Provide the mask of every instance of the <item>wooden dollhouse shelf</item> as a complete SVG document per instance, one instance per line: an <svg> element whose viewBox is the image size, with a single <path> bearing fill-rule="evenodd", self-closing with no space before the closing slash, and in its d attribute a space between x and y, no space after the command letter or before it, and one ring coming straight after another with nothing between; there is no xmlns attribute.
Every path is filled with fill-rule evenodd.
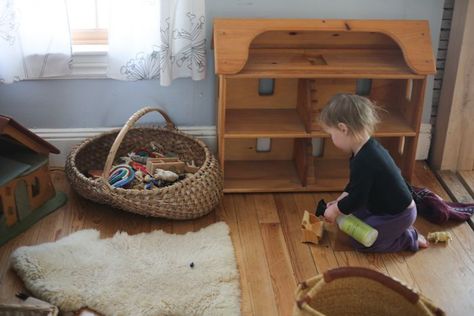
<svg viewBox="0 0 474 316"><path fill-rule="evenodd" d="M413 173L418 134L422 114L427 76L436 72L428 22L417 20L328 20L306 19L214 19L214 33L215 71L218 76L218 154L224 175L224 192L286 192L341 191L348 182L349 166L347 155L337 148L318 124L318 116L333 96L339 93L363 95L388 111L380 111L381 119L374 134L394 159L409 182ZM263 151L263 144L269 144Z"/></svg>
<svg viewBox="0 0 474 316"><path fill-rule="evenodd" d="M247 78L259 77L266 78L278 78L282 77L289 78L382 78L397 79L407 78L416 79L424 76L415 73L408 67L404 61L402 53L398 50L384 49L312 49L250 49L247 62L241 71L237 74L227 75L228 77Z"/></svg>
<svg viewBox="0 0 474 316"><path fill-rule="evenodd" d="M226 119L225 138L260 137L309 137L306 131L303 123L295 109L230 109L226 111Z"/></svg>

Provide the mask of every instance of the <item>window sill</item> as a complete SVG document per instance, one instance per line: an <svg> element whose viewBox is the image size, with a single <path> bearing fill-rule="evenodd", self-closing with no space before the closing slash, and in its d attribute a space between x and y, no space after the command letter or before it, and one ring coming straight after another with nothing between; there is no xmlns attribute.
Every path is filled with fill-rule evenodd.
<svg viewBox="0 0 474 316"><path fill-rule="evenodd" d="M72 50L72 63L71 67L72 71L70 75L54 78L57 79L99 79L106 78L108 45L73 45Z"/></svg>

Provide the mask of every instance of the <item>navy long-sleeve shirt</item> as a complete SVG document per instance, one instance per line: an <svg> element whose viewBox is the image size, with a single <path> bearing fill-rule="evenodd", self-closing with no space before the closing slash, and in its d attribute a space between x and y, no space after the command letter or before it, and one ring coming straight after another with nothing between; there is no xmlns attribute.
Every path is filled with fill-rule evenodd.
<svg viewBox="0 0 474 316"><path fill-rule="evenodd" d="M338 207L341 212L345 214L349 214L361 208L367 208L371 213L380 215L385 214L396 214L401 212L409 206L412 200L412 196L401 174L399 169L388 152L379 142L371 137L362 147L356 155L351 158L350 163L350 180L344 191L350 194L339 201L338 202Z"/></svg>

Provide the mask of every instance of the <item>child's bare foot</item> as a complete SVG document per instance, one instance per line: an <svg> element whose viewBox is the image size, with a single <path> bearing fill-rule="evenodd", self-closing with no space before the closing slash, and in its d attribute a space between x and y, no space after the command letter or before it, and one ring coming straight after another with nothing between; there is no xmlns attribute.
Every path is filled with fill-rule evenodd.
<svg viewBox="0 0 474 316"><path fill-rule="evenodd" d="M428 242L423 235L419 234L418 235L418 244L419 248L428 248L429 244Z"/></svg>

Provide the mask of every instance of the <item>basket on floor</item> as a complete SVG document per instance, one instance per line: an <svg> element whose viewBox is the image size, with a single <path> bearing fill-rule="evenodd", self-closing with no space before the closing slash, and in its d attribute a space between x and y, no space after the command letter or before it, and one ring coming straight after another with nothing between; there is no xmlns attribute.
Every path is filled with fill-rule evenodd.
<svg viewBox="0 0 474 316"><path fill-rule="evenodd" d="M66 173L74 189L82 196L96 202L109 205L123 210L148 216L176 219L190 219L202 216L213 210L219 202L223 191L223 182L221 170L216 159L203 142L185 134L176 129L173 123L166 113L159 109L146 107L133 114L122 129L102 134L96 137L86 140L71 151L66 162ZM150 190L146 190L115 188L108 183L108 176L116 156L121 157L138 148L147 146L152 141L161 145L165 151L175 153L180 160L189 163L193 161L198 168L197 172L169 186ZM166 127L133 127L139 118L151 111L159 112L165 119ZM94 179L86 176L88 170L103 170L102 177Z"/></svg>
<svg viewBox="0 0 474 316"><path fill-rule="evenodd" d="M324 273L299 284L296 293L296 303L293 310L293 316L304 316L315 315L319 316L368 315L376 316L381 315L405 315L444 315L443 311L435 306L424 296L415 292L396 280L376 271L364 268L354 267L344 267L329 270Z"/></svg>

